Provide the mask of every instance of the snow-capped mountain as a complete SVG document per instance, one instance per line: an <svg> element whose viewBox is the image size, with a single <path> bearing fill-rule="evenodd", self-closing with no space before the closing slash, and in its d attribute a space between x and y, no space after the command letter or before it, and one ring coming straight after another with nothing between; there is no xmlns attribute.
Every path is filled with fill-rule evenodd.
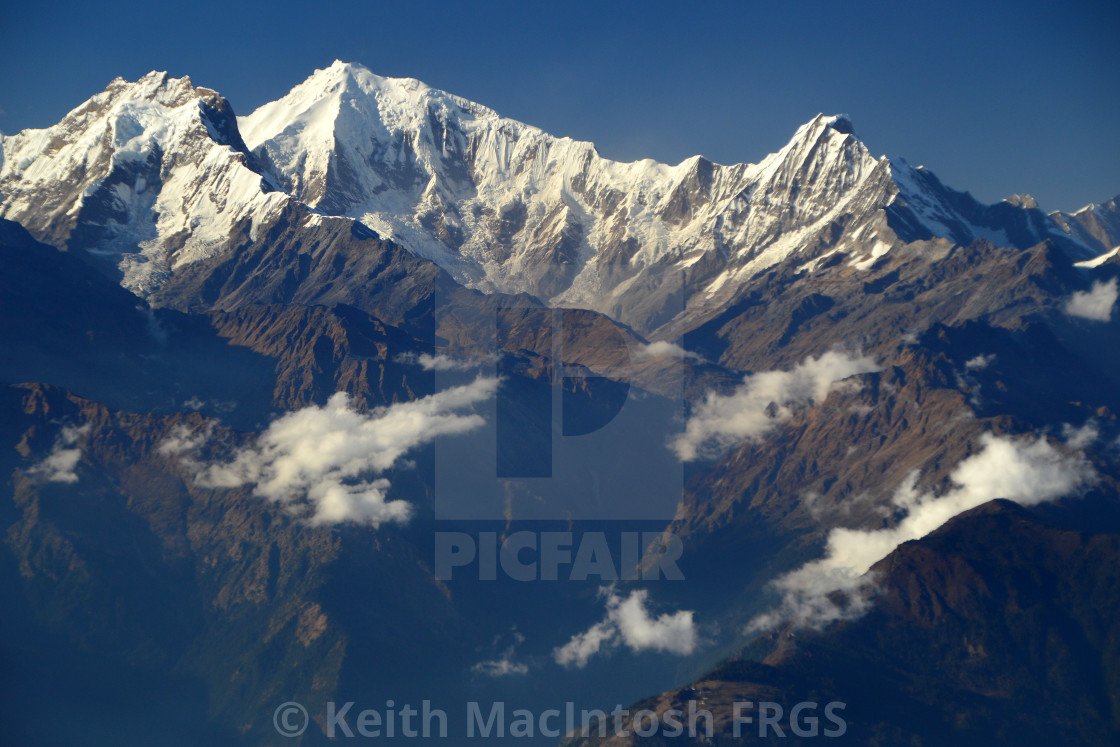
<svg viewBox="0 0 1120 747"><path fill-rule="evenodd" d="M122 284L144 297L158 287L177 266L225 252L231 240L245 234L253 235L260 223L290 200L255 167L239 133L229 102L211 89L193 86L189 78L172 78L155 71L132 83L118 78L51 128L25 131L3 139L0 172L0 216L22 223L37 239L64 248L88 250L117 264L123 275Z"/></svg>
<svg viewBox="0 0 1120 747"><path fill-rule="evenodd" d="M559 138L413 80L388 79L340 62L243 120L218 93L160 73L113 84L54 126L0 139L0 499L1 658L28 674L1 718L7 743L142 744L154 724L186 744L275 745L277 701L291 698L316 712L355 691L447 704L480 696L542 711L562 699L588 709L622 703L680 704L697 697L726 725L735 699L793 703L845 698L856 743L1030 744L1038 734L1074 734L1075 743L1118 745L1120 680L1100 673L1120 670L1120 591L1114 570L1120 556L1120 326L1116 312L1120 233L1117 200L1048 216L1026 195L987 206L899 159L872 156L844 115L813 117L784 148L755 164L612 162L588 144ZM670 469L675 509L628 525L568 512L567 533L604 540L612 597L593 594L600 579L439 578L432 545L449 528L491 537L494 521L447 520L441 483L522 461L551 467L555 486L605 505L651 504L649 485ZM883 592L845 606L835 628L748 633L786 577L840 558L830 547L858 542L883 553L872 569ZM426 439L458 381L500 373L501 395L480 403L456 459ZM409 505L409 526L345 511L328 522L303 522L298 511L369 478L369 495ZM494 497L505 527L536 531L547 479L500 478ZM652 583L625 547L650 530L679 543L683 583ZM416 450L385 469L355 462L353 446L371 433ZM629 643L685 620L694 651ZM530 292L551 303L596 308L549 313L497 292ZM920 538L952 512L1009 495L1036 510L989 503ZM590 640L599 652L573 670L560 654ZM609 422L612 429L585 451L559 451ZM299 472L280 500L260 482ZM88 713L115 713L92 739ZM328 739L312 717L305 743ZM816 593L789 602L818 609Z"/></svg>
<svg viewBox="0 0 1120 747"><path fill-rule="evenodd" d="M786 259L808 264L832 252L846 252L855 267L864 269L891 248L910 241L935 238L965 244L980 238L1022 248L1067 233L1032 205L1009 201L991 207L943 186L927 169L870 154L845 116L820 116L800 127L788 145L758 164L717 165L697 155L673 167L649 160L621 164L601 157L592 144L554 136L412 79L383 78L358 65L338 63L318 71L284 97L239 120L247 144L291 194L322 211L355 218L448 270L460 282L486 291L527 292L551 303L594 308L649 332L669 320L687 303L719 306L754 275Z"/></svg>
<svg viewBox="0 0 1120 747"><path fill-rule="evenodd" d="M988 206L942 185L931 172L898 159L872 156L846 116L818 116L799 128L785 147L756 164L718 165L698 155L673 166L647 160L624 164L601 157L592 144L558 137L412 79L381 78L360 66L338 62L314 74L284 97L240 119L217 92L154 72L133 83L118 79L51 128L21 132L0 140L0 216L22 223L39 241L104 257L120 269L124 286L155 302L183 306L318 298L353 299L370 285L352 267L369 265L368 248L339 241L364 225L422 260L432 260L462 285L488 292L529 293L551 304L594 309L650 335L681 317L699 322L726 307L762 272L783 262L811 272L827 257L862 272L903 244L927 239L963 245L982 238L1001 246L1025 248L1053 238L1083 262L1104 254L1118 234L1115 203L1048 217L1026 196ZM327 280L306 268L322 265L327 234L340 255L331 260Z"/></svg>

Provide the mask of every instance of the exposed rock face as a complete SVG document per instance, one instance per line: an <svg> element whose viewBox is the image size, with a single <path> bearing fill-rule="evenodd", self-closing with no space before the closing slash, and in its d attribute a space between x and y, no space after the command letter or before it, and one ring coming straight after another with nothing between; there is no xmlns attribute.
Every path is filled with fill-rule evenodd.
<svg viewBox="0 0 1120 747"><path fill-rule="evenodd" d="M312 403L322 404L336 391L346 391L360 404L379 405L416 398L430 392L430 384L416 366L406 366L394 358L423 348L420 341L351 307L337 306L332 309L291 305L254 306L243 306L234 312L216 312L211 315L215 330L232 345L245 347L277 361L274 401L286 409L296 409Z"/></svg>

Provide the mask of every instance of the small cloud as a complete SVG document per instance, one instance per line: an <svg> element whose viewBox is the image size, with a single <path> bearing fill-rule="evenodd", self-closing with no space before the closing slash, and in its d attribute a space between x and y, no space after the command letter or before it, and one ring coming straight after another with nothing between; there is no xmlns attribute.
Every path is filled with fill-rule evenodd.
<svg viewBox="0 0 1120 747"><path fill-rule="evenodd" d="M554 660L563 667L583 668L593 656L604 650L624 646L635 652L650 650L683 655L690 655L697 648L697 636L692 611L683 610L672 614L666 613L654 618L647 610L648 590L636 590L624 599L613 591L606 595L607 616L584 632L573 636L568 643L554 650Z"/></svg>
<svg viewBox="0 0 1120 747"><path fill-rule="evenodd" d="M161 345L166 344L168 337L168 332L156 315L153 309L145 305L139 305L135 308L146 318L147 330L152 339Z"/></svg>
<svg viewBox="0 0 1120 747"><path fill-rule="evenodd" d="M183 407L192 410L197 411L203 408L206 404L206 402L196 396L192 396L192 397L183 402Z"/></svg>
<svg viewBox="0 0 1120 747"><path fill-rule="evenodd" d="M1098 440L1100 433L1095 420L1090 420L1080 427L1075 427L1068 423L1063 425L1062 432L1062 437L1070 448L1080 451L1088 447Z"/></svg>
<svg viewBox="0 0 1120 747"><path fill-rule="evenodd" d="M688 351L679 345L668 341L657 341L638 348L634 355L636 359L659 358L691 359L699 361L704 360L703 357L696 353Z"/></svg>
<svg viewBox="0 0 1120 747"><path fill-rule="evenodd" d="M517 648L525 641L525 637L517 631L516 626L512 629L512 641L493 659L479 662L470 667L472 673L495 678L518 675L526 675L529 671L528 665L515 661ZM497 635L494 640L494 648L499 648L506 635Z"/></svg>
<svg viewBox="0 0 1120 747"><path fill-rule="evenodd" d="M213 401L203 400L197 396L193 396L181 403L183 408L195 411L199 411L203 409L208 409L217 412L225 413L232 412L237 406L236 401Z"/></svg>
<svg viewBox="0 0 1120 747"><path fill-rule="evenodd" d="M1074 293L1065 305L1065 312L1069 315L1096 321L1109 321L1114 306L1120 293L1118 286L1117 279L1113 278L1106 283L1098 281L1094 283L1089 291L1079 292Z"/></svg>
<svg viewBox="0 0 1120 747"><path fill-rule="evenodd" d="M873 360L865 356L854 357L842 352L830 351L817 358L808 358L790 371L770 371L749 375L733 393L726 395L710 392L688 420L684 432L674 440L672 447L682 461L713 457L742 442L760 440L778 424L792 417L794 409L823 401L836 383L854 375L881 370Z"/></svg>
<svg viewBox="0 0 1120 747"><path fill-rule="evenodd" d="M981 438L982 450L960 462L949 476L953 487L942 495L917 491L917 471L910 474L892 498L893 509L905 515L894 526L878 530L834 529L829 534L825 556L775 580L774 584L784 597L779 608L756 618L747 627L748 633L768 629L787 621L799 627L819 628L838 619L850 619L863 614L869 608L873 581L865 575L874 563L891 553L904 542L922 538L959 514L1000 497L1028 506L1070 495L1096 476L1080 448L1093 434L1083 428L1069 430L1067 448L1059 450L1044 438L1016 439L985 434Z"/></svg>
<svg viewBox="0 0 1120 747"><path fill-rule="evenodd" d="M470 371L478 369L484 362L479 360L455 358L443 353L438 353L434 355L426 353L403 353L394 357L394 361L410 365L418 365L425 370L444 371Z"/></svg>
<svg viewBox="0 0 1120 747"><path fill-rule="evenodd" d="M471 672L473 673L496 678L514 675L523 675L528 674L529 669L526 664L512 661L507 659L486 661L477 663L471 667Z"/></svg>
<svg viewBox="0 0 1120 747"><path fill-rule="evenodd" d="M605 621L596 624L586 631L576 635L566 644L554 650L554 660L563 667L582 668L586 666L589 660L601 650L604 646L617 645L617 629L610 623Z"/></svg>
<svg viewBox="0 0 1120 747"><path fill-rule="evenodd" d="M986 368L992 364L998 357L994 354L984 355L983 353L972 358L965 362L965 368L971 370L981 370Z"/></svg>
<svg viewBox="0 0 1120 747"><path fill-rule="evenodd" d="M182 424L174 426L170 433L160 444L157 449L157 453L166 456L174 456L180 454L192 454L202 447L210 438L213 428L213 423L209 422L204 426L198 429L194 429Z"/></svg>
<svg viewBox="0 0 1120 747"><path fill-rule="evenodd" d="M90 431L91 427L88 423L81 426L67 426L62 428L49 455L29 469L28 473L48 482L77 483L79 479L75 471L82 454L81 450L77 445L78 440Z"/></svg>

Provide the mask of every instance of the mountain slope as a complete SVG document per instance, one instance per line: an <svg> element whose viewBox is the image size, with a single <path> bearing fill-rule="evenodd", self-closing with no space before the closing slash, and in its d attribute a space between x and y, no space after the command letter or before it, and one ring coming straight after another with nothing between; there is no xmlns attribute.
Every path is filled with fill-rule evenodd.
<svg viewBox="0 0 1120 747"><path fill-rule="evenodd" d="M349 666L377 680L380 687L421 688L425 680L417 672L417 651L443 652L432 659L445 664L454 646L449 630L466 631L453 602L428 572L423 553L403 532L310 526L245 489L205 489L195 482L197 467L160 448L167 439L213 427L220 438L244 438L195 413L164 416L118 412L49 386L0 387L0 439L5 445L0 463L11 492L0 508L5 529L0 581L11 608L0 623L4 636L0 657L28 667L26 677L3 679L9 705L0 716L13 743L117 744L134 729L132 716L83 718L100 704L106 714L128 714L139 699L173 725L184 719L173 704L180 689L190 694L193 711L184 732L229 730L218 740L197 735L173 744L275 744L271 721L259 717L277 696L296 694L311 707L333 697ZM30 466L50 449L61 422L82 426L75 448L80 450L73 484L41 480ZM397 645L379 648L374 658L351 662L370 630ZM354 588L378 602L363 608L355 625ZM47 702L60 711L36 726Z"/></svg>
<svg viewBox="0 0 1120 747"><path fill-rule="evenodd" d="M683 687L637 705L660 712L697 698L715 714L715 740L661 737L570 741L574 744L740 744L732 735L733 703L768 701L781 705L783 736L792 742L790 711L799 701L844 701L845 744L868 745L930 744L989 745L1114 744L1120 733L1120 678L1116 677L1120 643L1120 587L1113 569L1120 553L1115 516L1088 531L1068 528L1007 501L994 501L960 515L921 540L905 543L874 567L880 588L875 609L865 617L818 633L803 631L776 635L768 642L774 651L762 662L735 660ZM749 740L759 737L757 710L753 722L742 725ZM807 732L813 723L800 719L798 728ZM769 739L785 742L770 728Z"/></svg>

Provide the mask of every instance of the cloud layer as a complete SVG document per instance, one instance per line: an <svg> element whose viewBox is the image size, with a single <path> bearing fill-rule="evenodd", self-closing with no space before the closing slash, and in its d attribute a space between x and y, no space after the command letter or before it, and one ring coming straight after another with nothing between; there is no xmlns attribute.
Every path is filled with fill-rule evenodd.
<svg viewBox="0 0 1120 747"><path fill-rule="evenodd" d="M826 555L778 579L774 585L784 594L781 608L754 619L748 630L767 629L786 621L802 627L819 627L837 619L858 616L867 608L869 580L864 576L871 566L906 541L922 538L956 515L1001 497L1027 506L1071 494L1093 479L1095 473L1080 450L1095 431L1079 429L1069 431L1070 443L1060 450L1043 438L1015 439L985 434L981 438L981 451L961 461L949 476L954 487L941 495L916 491L917 473L912 473L892 499L893 507L906 515L892 527L876 530L833 529L828 536Z"/></svg>
<svg viewBox="0 0 1120 747"><path fill-rule="evenodd" d="M1074 293L1065 305L1065 312L1070 315L1096 321L1109 321L1114 306L1120 294L1117 279L1113 278L1107 282L1095 281L1089 291L1079 292Z"/></svg>
<svg viewBox="0 0 1120 747"><path fill-rule="evenodd" d="M843 352L831 351L819 357L807 359L790 371L770 371L747 376L739 387L728 396L710 392L687 421L685 432L673 441L672 447L682 461L716 457L726 449L743 442L761 439L779 423L789 418L795 408L823 401L836 382L857 374L878 371L879 367L868 357L853 357Z"/></svg>
<svg viewBox="0 0 1120 747"><path fill-rule="evenodd" d="M205 466L196 481L206 487L234 487L253 484L254 494L286 505L304 500L310 504L312 523L359 522L376 526L387 521L407 522L412 506L403 500L386 500L390 481L377 475L391 468L407 451L445 435L464 433L483 425L483 418L471 411L474 405L494 395L498 379L480 378L467 385L455 387L415 401L398 403L362 414L351 407L346 393L335 393L323 407L313 406L289 413L273 422L251 445L240 450L230 462ZM197 443L183 434L174 434L160 447L164 454L196 447Z"/></svg>
<svg viewBox="0 0 1120 747"><path fill-rule="evenodd" d="M697 638L692 611L679 611L673 614L665 613L655 618L650 615L646 607L648 595L647 590L636 590L624 599L612 590L606 598L607 616L585 632L575 635L568 643L554 651L554 660L564 667L583 668L596 653L623 645L635 652L650 650L683 655L691 654L697 646Z"/></svg>

